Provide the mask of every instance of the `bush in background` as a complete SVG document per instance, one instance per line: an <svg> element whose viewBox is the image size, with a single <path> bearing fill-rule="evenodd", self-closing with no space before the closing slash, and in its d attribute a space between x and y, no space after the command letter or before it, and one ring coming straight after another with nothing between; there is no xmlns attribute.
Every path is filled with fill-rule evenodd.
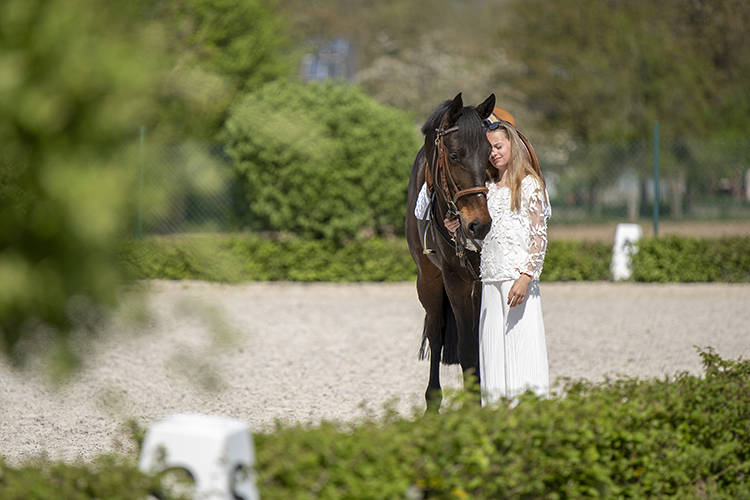
<svg viewBox="0 0 750 500"><path fill-rule="evenodd" d="M562 240L560 241L549 241L548 246L548 252L545 258L543 270L540 280L545 282L560 281L591 281L606 280L610 278L610 264L612 253L612 245L607 243L579 241Z"/></svg>
<svg viewBox="0 0 750 500"><path fill-rule="evenodd" d="M700 239L688 237L669 236L658 238L642 239L638 244L638 252L632 256L633 266L632 280L647 282L716 282L745 283L750 282L750 237L728 237L716 239Z"/></svg>
<svg viewBox="0 0 750 500"><path fill-rule="evenodd" d="M260 281L321 281L344 282L375 281L416 281L417 270L409 252L406 240L377 238L354 241L342 246L323 240L288 239L284 240L264 238L254 235L201 236L186 237L151 237L122 244L120 258L129 270L132 279L186 279L227 282ZM550 242L550 249L542 276L542 281L563 281L572 280L587 281L608 279L611 247L603 243Z"/></svg>
<svg viewBox="0 0 750 500"><path fill-rule="evenodd" d="M411 166L421 144L421 138L410 117L401 111L378 104L359 87L344 84L324 83L298 84L277 82L269 84L246 96L231 111L223 136L228 154L240 179L244 193L243 207L250 207L242 221L252 230L269 230L293 233L308 239L324 239L340 244L362 236L403 234L407 187Z"/></svg>
<svg viewBox="0 0 750 500"><path fill-rule="evenodd" d="M226 282L261 281L329 281L333 282L364 281L400 281L416 279L416 269L404 239L392 240L377 238L352 242L342 247L330 241L293 239L282 241L255 236L230 236L202 236L175 238L161 238L153 237L125 243L121 248L120 258L133 279L188 279Z"/></svg>
<svg viewBox="0 0 750 500"><path fill-rule="evenodd" d="M133 279L191 279L230 282L255 281L322 281L345 282L368 281L408 281L416 279L417 273L405 239L376 238L353 241L343 246L323 240L285 239L264 238L257 235L226 235L222 236L154 237L123 243L119 259L125 263ZM700 240L676 237L642 239L639 243L639 252L633 255L633 281L673 282L710 281L750 283L750 237L723 238L718 240ZM562 281L609 281L612 244L561 240L549 242L541 280L545 282Z"/></svg>

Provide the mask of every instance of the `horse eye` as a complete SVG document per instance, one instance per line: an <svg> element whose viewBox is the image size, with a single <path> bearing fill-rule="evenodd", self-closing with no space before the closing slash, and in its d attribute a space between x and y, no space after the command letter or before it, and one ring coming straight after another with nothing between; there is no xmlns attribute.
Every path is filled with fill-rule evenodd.
<svg viewBox="0 0 750 500"><path fill-rule="evenodd" d="M450 159L457 162L459 161L459 157L458 153L454 152L452 153L449 154Z"/></svg>

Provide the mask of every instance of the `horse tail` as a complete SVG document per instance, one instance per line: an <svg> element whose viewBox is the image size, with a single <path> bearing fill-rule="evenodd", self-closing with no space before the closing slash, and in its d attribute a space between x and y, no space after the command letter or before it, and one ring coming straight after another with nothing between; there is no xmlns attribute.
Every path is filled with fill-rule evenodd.
<svg viewBox="0 0 750 500"><path fill-rule="evenodd" d="M459 363L458 352L458 330L457 323L454 312L446 293L444 292L444 297L443 306L445 327L442 333L442 363L448 365L454 365ZM419 352L419 360L425 360L431 355L429 341L426 328L426 317L423 327L422 343Z"/></svg>
<svg viewBox="0 0 750 500"><path fill-rule="evenodd" d="M420 346L418 358L420 361L428 359L430 352L428 339L426 329L426 316L425 321L423 327L422 341Z"/></svg>
<svg viewBox="0 0 750 500"><path fill-rule="evenodd" d="M442 363L448 365L455 365L459 363L458 350L458 330L457 321L452 307L446 295L445 296L444 304L445 318L445 327L443 335L443 348Z"/></svg>

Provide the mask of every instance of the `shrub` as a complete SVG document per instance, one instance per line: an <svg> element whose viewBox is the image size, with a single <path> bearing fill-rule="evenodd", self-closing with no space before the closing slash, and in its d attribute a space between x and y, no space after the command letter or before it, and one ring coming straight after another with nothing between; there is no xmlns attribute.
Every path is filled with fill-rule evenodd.
<svg viewBox="0 0 750 500"><path fill-rule="evenodd" d="M417 270L410 256L406 240L377 238L353 241L341 246L329 241L292 238L280 239L263 238L257 235L212 236L154 237L122 243L120 257L135 279L192 279L227 282L288 280L293 281L400 281L416 279ZM750 282L750 238L724 238L717 240L701 240L679 237L640 240L638 253L633 255L633 280L671 282L695 281ZM603 243L568 241L550 241L541 281L593 281L610 279L611 245Z"/></svg>
<svg viewBox="0 0 750 500"><path fill-rule="evenodd" d="M493 407L481 408L463 392L451 394L440 414L432 412L404 418L390 410L383 419L349 423L324 422L316 426L278 424L274 431L254 434L259 490L263 500L424 498L441 499L528 499L619 498L750 499L750 403L750 360L723 360L711 349L700 353L704 368L703 376L683 373L661 379L614 379L595 384L582 380L565 380L560 394L544 401L527 392L514 408L505 401ZM68 464L34 460L20 467L8 467L0 458L0 498L11 500L75 500L148 498L149 492L159 492L161 499L176 498L175 491L164 488L169 471L154 477L142 475L130 460L104 455L91 464Z"/></svg>
<svg viewBox="0 0 750 500"><path fill-rule="evenodd" d="M637 281L652 282L710 282L714 281L731 282L750 282L750 237L729 237L714 239L702 239L674 236L665 237L641 239L638 244L639 251L632 256L633 266L633 279Z"/></svg>
<svg viewBox="0 0 750 500"><path fill-rule="evenodd" d="M229 235L222 237L147 238L142 240L125 242L121 247L120 258L133 279L190 279L229 282L256 281L400 281L416 279L416 269L404 239L392 240L377 238L352 242L342 247L329 241L292 239L281 241L252 235L246 236Z"/></svg>
<svg viewBox="0 0 750 500"><path fill-rule="evenodd" d="M544 281L588 281L607 280L610 276L610 264L612 253L612 245L595 242L582 242L567 240L561 241L549 241L548 246L548 252L545 259L543 272L540 279Z"/></svg>
<svg viewBox="0 0 750 500"><path fill-rule="evenodd" d="M362 232L383 235L403 234L406 193L411 166L421 144L421 139L411 119L401 111L378 104L359 87L332 83L293 84L276 82L265 86L241 100L232 110L223 134L227 152L242 183L248 212L243 221L252 229L290 232L306 238L324 239L340 243L354 239Z"/></svg>
<svg viewBox="0 0 750 500"><path fill-rule="evenodd" d="M452 406L439 414L430 413L412 420L391 417L381 422L366 422L353 427L326 423L316 428L280 427L273 433L256 436L260 493L264 499L309 499L455 498L560 499L585 498L750 498L750 485L745 481L750 468L750 364L746 361L724 361L710 351L702 353L706 370L704 378L684 373L660 380L617 379L597 384L570 380L564 387L565 396L542 401L528 393L513 410L506 404L484 409L455 395Z"/></svg>
<svg viewBox="0 0 750 500"><path fill-rule="evenodd" d="M112 455L99 457L91 464L54 462L42 459L30 461L19 467L9 467L0 457L0 497L4 500L129 500L153 498L152 493L157 493L162 500L179 499L185 497L176 495L168 488L162 487L162 475L152 476L142 474L131 460Z"/></svg>

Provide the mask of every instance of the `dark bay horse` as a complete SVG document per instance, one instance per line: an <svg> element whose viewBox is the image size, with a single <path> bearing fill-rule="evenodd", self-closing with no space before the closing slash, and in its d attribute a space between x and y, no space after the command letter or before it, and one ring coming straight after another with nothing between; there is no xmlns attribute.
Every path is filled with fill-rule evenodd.
<svg viewBox="0 0 750 500"><path fill-rule="evenodd" d="M417 155L412 167L408 190L408 208L406 220L406 236L412 257L418 268L417 288L419 299L425 310L425 318L420 358L425 359L429 349L430 371L428 386L425 394L428 409L438 410L443 399L440 381L440 363L451 364L460 363L466 381L479 376L478 324L481 299L481 285L476 276L479 270L479 253L464 250L460 242L458 247L452 242L443 221L449 210L460 213L461 226L458 232L468 239L482 240L490 229L491 219L487 209L485 178L490 149L482 122L492 113L495 103L494 93L477 107L464 107L460 92L452 101L445 101L433 113L422 128L426 141ZM418 223L414 211L419 191L425 181L432 188L433 196L431 222L427 228L424 240L420 238ZM426 255L424 246L434 252Z"/></svg>

